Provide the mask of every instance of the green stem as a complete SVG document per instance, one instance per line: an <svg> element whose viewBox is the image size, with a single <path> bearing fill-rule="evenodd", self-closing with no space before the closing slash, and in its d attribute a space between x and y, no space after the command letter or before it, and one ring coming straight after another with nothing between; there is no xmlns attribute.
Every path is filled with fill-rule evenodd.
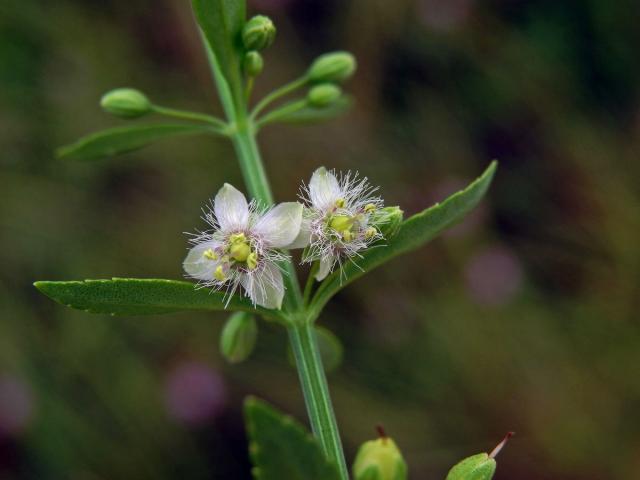
<svg viewBox="0 0 640 480"><path fill-rule="evenodd" d="M152 105L152 111L159 114L176 118L206 122L216 126L223 130L228 129L228 125L222 120L213 116L196 112L184 111L160 106L156 105Z"/></svg>
<svg viewBox="0 0 640 480"><path fill-rule="evenodd" d="M315 276L319 268L319 261L314 261L311 267L309 272L304 290L303 297L303 302L306 308L309 303L311 296L313 292L313 286L315 282ZM304 259L304 252L303 257Z"/></svg>
<svg viewBox="0 0 640 480"><path fill-rule="evenodd" d="M304 86L308 81L307 75L305 75L275 90L266 96L260 101L258 103L251 113L251 118L255 119L259 113L271 103L281 97Z"/></svg>
<svg viewBox="0 0 640 480"><path fill-rule="evenodd" d="M275 110L269 112L262 117L255 121L256 128L259 129L263 126L269 123L275 122L286 116L296 112L305 108L308 104L305 98L301 100L293 101Z"/></svg>
<svg viewBox="0 0 640 480"><path fill-rule="evenodd" d="M348 474L337 426L330 398L325 374L320 355L313 325L306 317L302 295L293 263L289 260L282 265L285 270L284 280L286 289L285 296L285 311L289 319L288 329L292 348L296 361L312 429L319 440L327 457L338 466L342 480L348 480ZM222 104L230 124L234 127L229 133L233 142L249 192L255 199L267 205L273 204L273 197L255 138L256 130L252 117L248 116L246 104L239 106L234 104L231 90L221 71L216 58L206 39L202 38L204 43ZM304 77L278 90L266 98L256 108L257 113L271 101L307 83Z"/></svg>
<svg viewBox="0 0 640 480"><path fill-rule="evenodd" d="M337 424L319 351L313 324L308 322L293 323L288 328L290 342L294 355L304 396L308 414L314 435L318 438L328 458L339 468L341 480L348 480L348 473Z"/></svg>

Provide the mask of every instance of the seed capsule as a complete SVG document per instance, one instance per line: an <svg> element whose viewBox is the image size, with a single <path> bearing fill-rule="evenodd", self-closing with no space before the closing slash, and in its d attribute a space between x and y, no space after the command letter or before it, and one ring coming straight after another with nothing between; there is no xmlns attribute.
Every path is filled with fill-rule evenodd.
<svg viewBox="0 0 640 480"><path fill-rule="evenodd" d="M392 439L386 436L380 427L380 438L366 442L360 447L353 465L353 475L355 480L406 480L407 476L407 465L401 453Z"/></svg>
<svg viewBox="0 0 640 480"><path fill-rule="evenodd" d="M490 454L484 453L477 454L466 458L461 461L452 468L447 475L446 480L491 480L496 470L496 465L495 457L505 445L508 440L513 434L513 432L509 432L502 441Z"/></svg>
<svg viewBox="0 0 640 480"><path fill-rule="evenodd" d="M100 104L103 109L113 115L125 118L136 118L144 115L150 112L152 107L151 103L143 93L137 90L129 88L119 88L106 93L101 99Z"/></svg>

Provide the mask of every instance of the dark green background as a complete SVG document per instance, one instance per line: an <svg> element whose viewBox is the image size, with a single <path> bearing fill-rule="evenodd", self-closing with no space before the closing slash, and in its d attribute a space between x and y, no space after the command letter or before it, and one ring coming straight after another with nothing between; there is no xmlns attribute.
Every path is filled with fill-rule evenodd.
<svg viewBox="0 0 640 480"><path fill-rule="evenodd" d="M318 165L361 171L380 187L388 205L400 205L411 215L477 176L493 157L502 163L487 200L463 227L359 280L336 297L320 320L345 342L344 364L329 378L348 456L382 423L406 455L413 479L441 479L458 458L491 449L509 429L518 433L500 457L496 479L632 479L640 472L640 327L638 323L640 264L640 120L637 3L633 0L524 1L422 0L264 0L252 2L250 11L269 14L280 30L256 89L260 95L298 75L318 53L339 48L355 52L360 70L346 88L357 98L354 109L342 119L314 127L268 127L259 139L278 201L295 198L298 186ZM0 5L0 479L163 479L250 478L240 407L243 396L254 393L305 420L304 408L294 369L287 365L284 331L262 323L258 351L245 365L228 366L216 350L224 314L190 314L137 318L94 316L56 306L30 286L34 280L105 278L113 276L180 278L188 231L203 227L199 209L224 181L242 185L231 146L212 138L178 139L111 160L88 163L54 160L53 149L91 131L121 123L98 109L99 95L116 86L136 86L162 105L220 113L187 0L86 0L46 2L7 0ZM227 401L210 416L185 425L165 408L167 382L180 367L193 364L224 383ZM195 387L185 395L196 403L202 393Z"/></svg>

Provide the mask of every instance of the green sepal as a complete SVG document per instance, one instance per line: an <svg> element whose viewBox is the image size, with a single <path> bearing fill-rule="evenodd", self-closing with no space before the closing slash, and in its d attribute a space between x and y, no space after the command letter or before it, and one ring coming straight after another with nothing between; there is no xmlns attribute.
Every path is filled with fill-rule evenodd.
<svg viewBox="0 0 640 480"><path fill-rule="evenodd" d="M241 311L233 313L226 322L222 330L220 337L220 352L229 363L239 363L247 359L253 351L256 344L258 333L258 326L255 318L253 314Z"/></svg>
<svg viewBox="0 0 640 480"><path fill-rule="evenodd" d="M93 160L113 156L142 148L161 139L183 135L191 135L213 132L210 126L184 124L154 124L152 125L139 125L118 127L94 133L81 138L74 143L60 148L56 152L56 156L61 159L82 160Z"/></svg>
<svg viewBox="0 0 640 480"><path fill-rule="evenodd" d="M490 480L492 479L496 469L496 461L486 453L480 453L464 459L454 466L449 472L445 480Z"/></svg>
<svg viewBox="0 0 640 480"><path fill-rule="evenodd" d="M327 460L318 443L305 428L291 417L281 413L267 403L250 396L245 402L244 408L246 425L250 440L249 450L252 462L254 466L253 475L256 480L340 480L336 466Z"/></svg>
<svg viewBox="0 0 640 480"><path fill-rule="evenodd" d="M320 284L310 304L314 318L318 315L328 300L336 293L347 285L367 272L383 264L397 256L419 248L448 228L460 221L480 202L490 185L497 167L497 162L493 161L481 176L464 189L452 195L445 200L409 218L402 223L396 235L369 248L354 262L345 262L343 268L333 272Z"/></svg>
<svg viewBox="0 0 640 480"><path fill-rule="evenodd" d="M242 43L242 30L245 24L246 16L246 5L245 0L192 0L193 9L199 25L205 37L232 92L237 107L242 100L243 89L241 71L244 49Z"/></svg>
<svg viewBox="0 0 640 480"><path fill-rule="evenodd" d="M66 306L91 313L117 315L147 315L173 313L184 311L208 311L237 310L255 313L270 319L282 321L278 311L255 307L248 298L235 295L228 299L224 292L214 291L204 288L196 288L196 284L190 282L159 279L148 279L114 278L109 280L61 281L40 281L33 283L36 288L55 301Z"/></svg>

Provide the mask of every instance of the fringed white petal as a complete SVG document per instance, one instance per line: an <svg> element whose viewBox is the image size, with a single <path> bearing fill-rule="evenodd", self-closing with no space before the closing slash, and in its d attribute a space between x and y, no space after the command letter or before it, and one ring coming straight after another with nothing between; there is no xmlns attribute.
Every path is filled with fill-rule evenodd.
<svg viewBox="0 0 640 480"><path fill-rule="evenodd" d="M214 202L214 210L216 218L222 231L241 230L247 228L249 217L249 207L245 197L242 193L230 184L225 183L216 196Z"/></svg>
<svg viewBox="0 0 640 480"><path fill-rule="evenodd" d="M274 264L266 264L261 271L250 274L244 274L241 279L242 285L253 302L257 305L270 309L281 309L284 293L284 288L282 274L278 267Z"/></svg>
<svg viewBox="0 0 640 480"><path fill-rule="evenodd" d="M319 262L319 268L315 276L316 281L321 281L331 272L333 264L333 259L320 259Z"/></svg>
<svg viewBox="0 0 640 480"><path fill-rule="evenodd" d="M336 201L341 197L342 193L339 183L336 177L323 166L314 171L309 184L309 199L314 207L322 210L330 208L334 206Z"/></svg>
<svg viewBox="0 0 640 480"><path fill-rule="evenodd" d="M275 248L281 248L291 244L296 238L300 231L302 219L303 205L297 202L288 202L280 204L268 211L265 215L260 218L253 229L254 233L260 235L269 246Z"/></svg>
<svg viewBox="0 0 640 480"><path fill-rule="evenodd" d="M213 280L213 274L219 262L209 259L204 257L204 252L210 249L215 250L219 245L219 243L212 241L207 241L200 243L192 248L183 262L183 267L185 271L189 276L199 280L208 281Z"/></svg>

